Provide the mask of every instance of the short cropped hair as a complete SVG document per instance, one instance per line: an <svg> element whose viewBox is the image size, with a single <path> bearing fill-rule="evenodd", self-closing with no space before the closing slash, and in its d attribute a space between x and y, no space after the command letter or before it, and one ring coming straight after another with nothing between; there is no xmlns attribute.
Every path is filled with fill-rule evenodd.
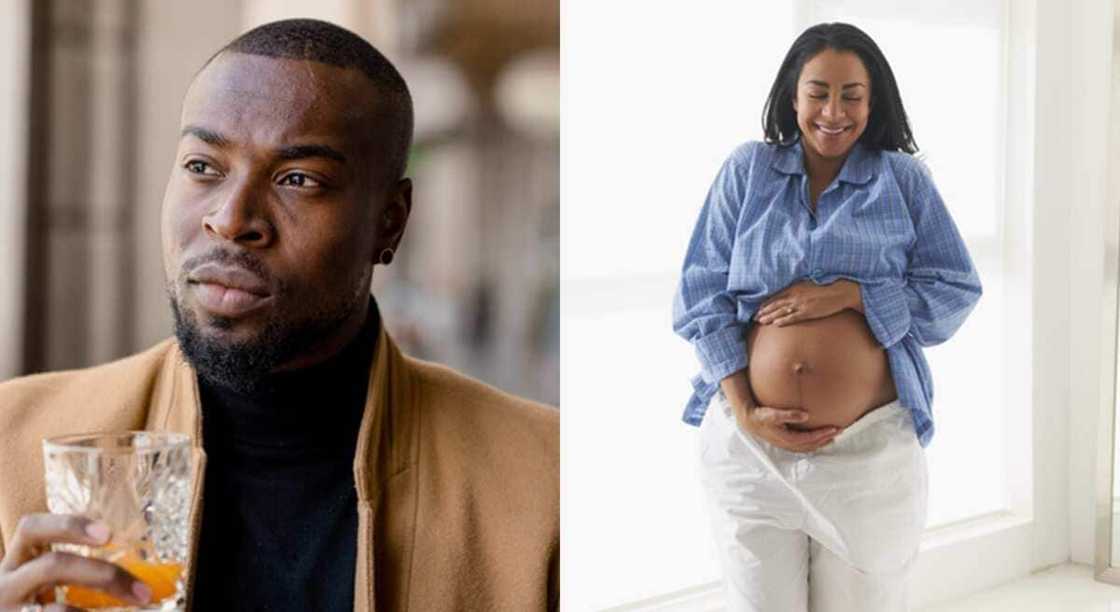
<svg viewBox="0 0 1120 612"><path fill-rule="evenodd" d="M383 97L384 107L380 113L387 121L385 154L390 176L396 179L403 177L413 136L413 102L406 82L390 61L367 41L353 32L332 23L311 19L289 19L264 24L242 34L222 48L207 61L206 66L216 57L227 51L268 57L312 61L339 67L357 69L367 76Z"/></svg>
<svg viewBox="0 0 1120 612"><path fill-rule="evenodd" d="M785 57L773 83L763 111L763 126L766 143L790 144L800 136L795 109L791 108L802 69L809 60L826 49L854 53L859 57L867 71L871 81L870 114L866 128L859 141L869 148L904 152L912 155L918 151L893 73L885 56L870 36L855 26L844 23L823 23L808 28L794 42Z"/></svg>

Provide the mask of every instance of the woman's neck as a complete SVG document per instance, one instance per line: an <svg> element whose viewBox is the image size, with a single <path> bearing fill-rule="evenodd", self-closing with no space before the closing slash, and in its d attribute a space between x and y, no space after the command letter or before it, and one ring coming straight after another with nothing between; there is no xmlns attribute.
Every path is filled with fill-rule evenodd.
<svg viewBox="0 0 1120 612"><path fill-rule="evenodd" d="M804 163L808 177L812 183L826 185L832 182L839 173L847 157L847 154L841 157L833 158L824 158L807 147L803 148Z"/></svg>

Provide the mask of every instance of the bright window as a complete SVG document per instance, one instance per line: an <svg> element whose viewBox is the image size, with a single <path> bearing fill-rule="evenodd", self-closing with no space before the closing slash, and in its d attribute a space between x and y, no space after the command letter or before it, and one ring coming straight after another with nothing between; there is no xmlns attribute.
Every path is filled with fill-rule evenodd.
<svg viewBox="0 0 1120 612"><path fill-rule="evenodd" d="M946 344L926 350L936 388L933 409L936 433L927 453L930 476L928 528L1002 509L1005 505L1004 436L1004 300L1001 237L1002 215L1004 96L1004 18L1002 1L971 2L947 1L900 4L875 0L818 0L812 3L806 23L841 21L856 24L876 41L892 66L920 150L975 262L984 288L984 296L959 333Z"/></svg>

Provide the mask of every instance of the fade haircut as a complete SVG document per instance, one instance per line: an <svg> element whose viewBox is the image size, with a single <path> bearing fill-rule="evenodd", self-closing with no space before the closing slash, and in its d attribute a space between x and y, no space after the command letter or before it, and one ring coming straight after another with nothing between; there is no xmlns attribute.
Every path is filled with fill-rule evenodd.
<svg viewBox="0 0 1120 612"><path fill-rule="evenodd" d="M203 69L218 56L227 51L276 58L312 61L348 69L357 69L367 76L381 95L378 116L382 117L386 125L384 150L390 178L397 180L403 177L413 134L413 104L406 82L390 61L367 41L349 30L328 22L312 19L289 19L264 24L242 34L218 51L204 64Z"/></svg>

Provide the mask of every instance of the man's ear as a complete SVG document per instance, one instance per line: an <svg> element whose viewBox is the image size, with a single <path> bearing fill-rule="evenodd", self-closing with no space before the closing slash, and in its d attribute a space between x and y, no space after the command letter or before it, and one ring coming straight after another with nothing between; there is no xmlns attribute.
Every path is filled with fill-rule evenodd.
<svg viewBox="0 0 1120 612"><path fill-rule="evenodd" d="M386 203L378 221L378 239L374 246L374 251L371 255L371 261L376 264L380 262L382 252L387 248L396 251L403 236L411 210L412 202L412 183L410 178L401 178L396 184Z"/></svg>

